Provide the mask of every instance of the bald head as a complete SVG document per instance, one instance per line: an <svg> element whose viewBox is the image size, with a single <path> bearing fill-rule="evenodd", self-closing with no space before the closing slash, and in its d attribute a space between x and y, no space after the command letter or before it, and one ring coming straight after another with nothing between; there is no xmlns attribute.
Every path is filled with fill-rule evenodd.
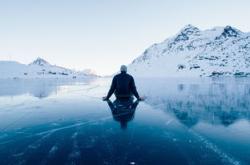
<svg viewBox="0 0 250 165"><path fill-rule="evenodd" d="M120 71L123 72L127 72L127 66L126 65L122 65L120 68Z"/></svg>

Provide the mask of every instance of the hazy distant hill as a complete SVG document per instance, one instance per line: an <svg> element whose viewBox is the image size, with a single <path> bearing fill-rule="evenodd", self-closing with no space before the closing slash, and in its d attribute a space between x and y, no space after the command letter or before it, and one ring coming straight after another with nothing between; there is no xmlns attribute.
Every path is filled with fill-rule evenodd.
<svg viewBox="0 0 250 165"><path fill-rule="evenodd" d="M79 72L73 71L73 70L54 65L52 65L45 60L41 58L37 58L37 59L28 65L23 64L13 61L0 61L0 78L63 78L76 79L81 78L96 77L96 75L92 74L89 72L83 72L85 71Z"/></svg>

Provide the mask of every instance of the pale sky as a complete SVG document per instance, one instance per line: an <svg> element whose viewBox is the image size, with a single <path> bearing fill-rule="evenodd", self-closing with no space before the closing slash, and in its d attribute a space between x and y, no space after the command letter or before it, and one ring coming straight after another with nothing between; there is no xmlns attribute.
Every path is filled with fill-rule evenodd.
<svg viewBox="0 0 250 165"><path fill-rule="evenodd" d="M215 26L223 26L230 25L246 32L250 32L250 0L0 0L0 60L14 60L26 64L31 62L39 56L53 64L79 70L90 68L94 70L101 75L111 74L118 71L120 64L128 64L135 58L142 54L144 50L154 43L160 42L177 33L181 28L187 24L191 24L203 30L211 28Z"/></svg>

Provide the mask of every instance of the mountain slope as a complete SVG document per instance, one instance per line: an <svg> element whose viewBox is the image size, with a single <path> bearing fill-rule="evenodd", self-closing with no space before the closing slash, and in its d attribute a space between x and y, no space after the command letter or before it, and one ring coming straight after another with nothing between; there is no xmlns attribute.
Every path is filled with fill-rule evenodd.
<svg viewBox="0 0 250 165"><path fill-rule="evenodd" d="M41 58L37 58L36 60L31 63L27 65L12 61L0 61L0 78L62 78L71 79L93 77L97 76L96 75L85 72L77 72L70 69L65 68L54 65L49 64L47 61Z"/></svg>
<svg viewBox="0 0 250 165"><path fill-rule="evenodd" d="M150 48L146 49L144 53L132 62L129 66L129 72L137 76L146 77L187 77L210 76L246 76L250 75L250 34L241 32L241 31L230 26L222 27L218 27L208 30L203 31L191 25L187 25L177 34L161 43L152 45Z"/></svg>

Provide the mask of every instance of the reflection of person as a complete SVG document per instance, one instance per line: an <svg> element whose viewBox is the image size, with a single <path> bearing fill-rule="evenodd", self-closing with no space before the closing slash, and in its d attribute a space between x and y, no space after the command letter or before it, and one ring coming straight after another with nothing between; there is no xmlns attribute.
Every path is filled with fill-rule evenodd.
<svg viewBox="0 0 250 165"><path fill-rule="evenodd" d="M131 75L127 74L127 67L124 65L122 65L120 69L121 73L116 75L113 79L112 82L110 89L106 97L103 97L103 100L106 101L110 98L113 93L114 93L117 99L121 99L125 98L129 99L133 95L139 100L143 100L143 98L139 96L139 95L136 88L135 84L134 79Z"/></svg>
<svg viewBox="0 0 250 165"><path fill-rule="evenodd" d="M121 100L117 99L113 102L112 103L109 99L107 102L109 106L112 113L113 117L114 120L120 122L121 129L125 129L127 128L127 124L128 122L133 120L136 108L138 106L139 102L138 100L134 102L132 97L129 99L123 99Z"/></svg>

